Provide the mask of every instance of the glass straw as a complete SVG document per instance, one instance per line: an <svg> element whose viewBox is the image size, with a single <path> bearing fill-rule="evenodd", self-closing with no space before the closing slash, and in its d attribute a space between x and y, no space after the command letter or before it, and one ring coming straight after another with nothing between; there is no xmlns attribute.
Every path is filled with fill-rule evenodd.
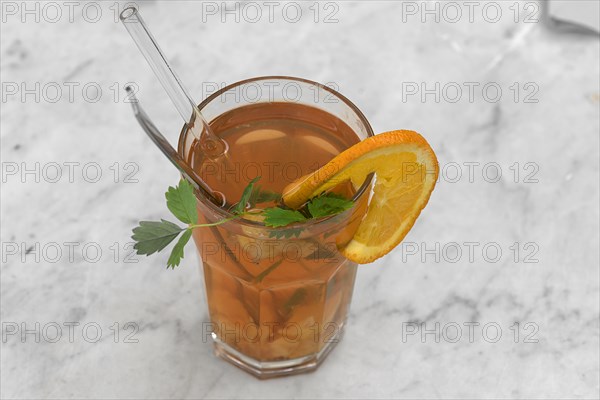
<svg viewBox="0 0 600 400"><path fill-rule="evenodd" d="M162 152L180 172L185 179L193 185L196 190L197 190L216 204L221 207L226 207L227 203L224 195L220 192L212 190L206 183L200 175L196 173L193 169L176 150L172 147L168 141L160 132L152 122L139 104L131 87L127 85L126 90L131 100L131 104L136 118L143 129L150 138Z"/></svg>
<svg viewBox="0 0 600 400"><path fill-rule="evenodd" d="M226 155L229 147L225 141L213 133L209 125L200 112L197 106L183 86L164 56L157 43L148 29L136 7L132 6L126 8L121 12L120 19L157 77L191 132L199 141L204 154L211 159Z"/></svg>

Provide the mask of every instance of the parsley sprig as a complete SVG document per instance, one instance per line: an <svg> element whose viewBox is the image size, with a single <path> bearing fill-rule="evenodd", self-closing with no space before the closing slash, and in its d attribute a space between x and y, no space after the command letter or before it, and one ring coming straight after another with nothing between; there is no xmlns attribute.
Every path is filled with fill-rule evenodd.
<svg viewBox="0 0 600 400"><path fill-rule="evenodd" d="M254 208L257 204L278 201L282 198L280 194L263 190L257 183L260 177L256 177L249 182L243 192L239 202L230 209L232 216L213 223L198 224L198 215L196 205L196 199L192 185L187 180L181 180L176 187L169 187L165 195L168 208L175 217L188 226L182 227L170 221L162 219L158 221L140 221L138 226L134 228L132 238L135 242L134 249L141 255L150 255L162 250L179 236L179 239L173 248L167 262L167 268L174 268L179 265L184 255L184 248L192 235L192 231L197 228L217 226L232 220L240 218L250 214L264 216L264 224L269 227L277 228L314 219L337 214L349 209L354 205L353 201L346 199L342 196L331 193L326 193L312 199L302 208L298 210L290 209L284 206L270 207L257 212L248 213L247 208ZM302 229L298 227L282 230L274 230L270 237L281 238L298 237Z"/></svg>

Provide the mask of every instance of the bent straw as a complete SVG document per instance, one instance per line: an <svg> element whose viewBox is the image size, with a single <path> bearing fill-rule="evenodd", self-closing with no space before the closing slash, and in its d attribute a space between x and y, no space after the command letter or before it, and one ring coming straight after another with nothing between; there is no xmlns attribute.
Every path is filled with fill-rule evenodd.
<svg viewBox="0 0 600 400"><path fill-rule="evenodd" d="M222 206L226 206L226 199L220 192L212 191L204 181L170 144L168 141L160 132L148 117L144 110L140 106L135 96L131 87L127 85L126 90L130 97L133 110L136 118L143 129L154 143L179 171L186 180L187 180L198 190L217 205Z"/></svg>

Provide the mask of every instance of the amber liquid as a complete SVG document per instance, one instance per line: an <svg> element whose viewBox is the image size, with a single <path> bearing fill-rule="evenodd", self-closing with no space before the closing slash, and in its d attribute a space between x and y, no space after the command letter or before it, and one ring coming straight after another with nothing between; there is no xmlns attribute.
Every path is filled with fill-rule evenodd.
<svg viewBox="0 0 600 400"><path fill-rule="evenodd" d="M315 355L328 344L337 339L345 321L352 294L357 265L345 259L338 251L352 236L366 209L366 196L362 196L353 209L316 225L308 226L298 225L273 230L258 223L233 221L218 226L193 230L194 238L202 259L211 321L215 339L245 356L262 362L288 360ZM352 129L341 120L326 112L304 105L285 103L264 103L239 108L224 114L210 123L213 131L229 143L230 160L210 160L203 157L194 141L187 158L194 168L213 189L222 192L231 206L239 199L248 182L256 176L261 176L259 183L263 189L281 193L284 187L296 179L319 168L345 149L360 140ZM214 222L222 218L203 202L199 202L200 223ZM335 190L351 198L355 189L347 182ZM267 203L259 207L273 206Z"/></svg>

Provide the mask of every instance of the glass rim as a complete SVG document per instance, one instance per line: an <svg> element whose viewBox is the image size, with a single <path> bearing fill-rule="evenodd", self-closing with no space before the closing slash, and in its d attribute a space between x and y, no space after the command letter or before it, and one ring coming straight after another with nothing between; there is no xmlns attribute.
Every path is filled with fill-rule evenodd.
<svg viewBox="0 0 600 400"><path fill-rule="evenodd" d="M302 78L280 75L273 75L271 76L263 76L245 79L228 85L220 89L203 100L198 106L200 111L210 103L227 91L243 85L254 82L270 80L284 80L295 81L305 83L327 91L345 103L356 115L367 130L367 137L374 137L374 132L369 122L366 117L358 107L346 97L335 90L318 82ZM282 227L270 227L259 221L254 221L242 218L229 221L239 225L244 225L257 228L263 228L275 231L283 231L295 227L309 227L321 225L342 214L337 214L325 217L307 220L306 222L293 223ZM234 217L234 214L218 206L208 199L202 196L196 194L196 198L218 215L224 219ZM373 179L373 174L369 174L363 183L353 196L351 200L355 203L361 198L370 186ZM178 152L183 156L185 143L186 131L185 124L181 131L178 142Z"/></svg>

